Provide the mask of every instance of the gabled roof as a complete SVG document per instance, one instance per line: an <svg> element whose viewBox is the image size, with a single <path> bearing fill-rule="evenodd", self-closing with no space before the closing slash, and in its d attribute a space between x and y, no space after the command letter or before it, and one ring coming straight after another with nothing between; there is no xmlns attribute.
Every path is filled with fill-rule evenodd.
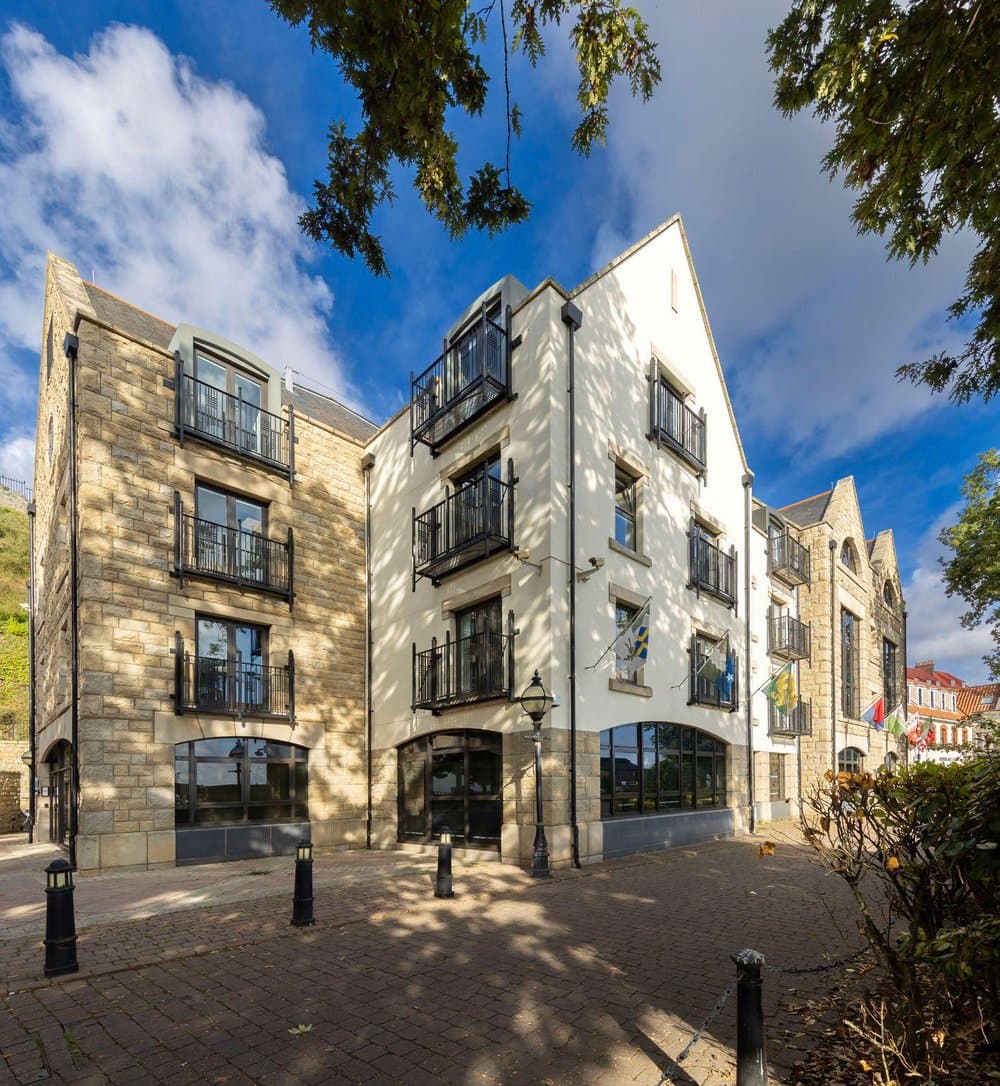
<svg viewBox="0 0 1000 1086"><path fill-rule="evenodd" d="M967 716L982 712L1000 711L1000 683L968 686L959 691L957 701L959 710Z"/></svg>
<svg viewBox="0 0 1000 1086"><path fill-rule="evenodd" d="M794 523L802 527L806 527L821 522L825 516L833 491L832 489L820 494L804 499L781 508L779 512Z"/></svg>
<svg viewBox="0 0 1000 1086"><path fill-rule="evenodd" d="M143 340L167 350L175 331L175 327L120 298L91 283L81 280L94 311L99 321L121 331L134 338Z"/></svg>
<svg viewBox="0 0 1000 1086"><path fill-rule="evenodd" d="M931 685L947 687L964 687L963 681L959 678L950 673L930 667L921 667L907 667L906 672L907 679L917 682L926 683Z"/></svg>

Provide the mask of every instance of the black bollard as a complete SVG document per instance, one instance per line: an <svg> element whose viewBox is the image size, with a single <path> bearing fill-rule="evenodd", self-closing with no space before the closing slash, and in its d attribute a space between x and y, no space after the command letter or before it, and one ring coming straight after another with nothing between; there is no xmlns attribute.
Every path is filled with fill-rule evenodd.
<svg viewBox="0 0 1000 1086"><path fill-rule="evenodd" d="M731 956L737 967L737 1086L767 1086L765 1043L762 1003L762 982L761 971L765 961L763 955L753 949L741 949Z"/></svg>
<svg viewBox="0 0 1000 1086"><path fill-rule="evenodd" d="M46 869L46 911L45 958L44 976L49 977L76 972L79 968L77 958L72 871L71 865L62 858L53 861Z"/></svg>
<svg viewBox="0 0 1000 1086"><path fill-rule="evenodd" d="M441 835L438 851L438 858L437 875L435 891L435 897L442 898L450 898L454 896L452 874L452 851L451 834L444 831Z"/></svg>
<svg viewBox="0 0 1000 1086"><path fill-rule="evenodd" d="M296 852L295 877L291 926L306 926L315 924L313 912L313 871L312 844L307 839L299 842Z"/></svg>

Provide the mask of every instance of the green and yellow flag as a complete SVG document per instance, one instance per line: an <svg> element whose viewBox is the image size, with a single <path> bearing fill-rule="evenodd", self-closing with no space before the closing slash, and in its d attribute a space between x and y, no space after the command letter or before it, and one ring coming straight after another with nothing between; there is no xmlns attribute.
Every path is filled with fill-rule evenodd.
<svg viewBox="0 0 1000 1086"><path fill-rule="evenodd" d="M762 688L765 695L779 713L786 716L795 709L798 703L798 697L794 669L790 661L774 674Z"/></svg>

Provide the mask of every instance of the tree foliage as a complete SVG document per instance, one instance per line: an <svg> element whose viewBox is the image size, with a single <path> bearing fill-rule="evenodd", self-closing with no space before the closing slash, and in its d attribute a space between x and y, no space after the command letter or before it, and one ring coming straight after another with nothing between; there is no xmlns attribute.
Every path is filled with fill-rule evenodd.
<svg viewBox="0 0 1000 1086"><path fill-rule="evenodd" d="M270 0L272 8L292 25L306 24L313 47L333 57L345 82L356 91L361 113L361 129L352 135L343 119L333 121L328 132L328 178L314 183L314 204L299 220L304 233L350 257L360 255L374 274L385 275L387 268L381 239L372 232L372 214L395 195L390 174L393 161L415 168L415 185L426 207L456 238L472 227L494 233L527 218L531 204L511 180L510 143L520 133L523 114L510 95L508 56L521 53L535 66L545 54L544 30L569 20L580 78L577 93L582 116L572 136L572 146L584 155L605 138L608 121L608 96L615 79L626 78L634 95L648 100L660 79L659 64L643 18L620 0L508 0L484 0L481 8L462 0L385 0L359 4L338 0ZM502 41L507 131L501 134L502 165L487 161L463 184L457 168L458 141L447 125L450 110L480 116L486 104L490 78L479 52L498 23Z"/></svg>
<svg viewBox="0 0 1000 1086"><path fill-rule="evenodd" d="M776 73L774 103L788 116L810 107L821 119L835 124L835 142L823 161L825 170L859 193L852 216L860 232L887 235L889 255L913 264L930 260L946 234L964 229L978 237L978 249L969 267L964 292L950 307L951 318L977 320L964 349L901 365L896 373L963 402L978 394L988 399L1000 390L1000 112L1000 4L989 0L795 0L785 20L767 36L771 69Z"/></svg>
<svg viewBox="0 0 1000 1086"><path fill-rule="evenodd" d="M859 909L861 929L885 968L893 991L891 1007L869 995L861 1007L858 1021L851 1023L858 1038L878 1049L876 1063L885 1071L876 1082L940 1081L941 1072L969 1059L977 1045L994 1043L1000 969L1000 755L986 751L964 763L944 766L926 762L895 773L880 768L876 774L827 771L826 780L806 795L802 820L805 834L826 865L848 883Z"/></svg>
<svg viewBox="0 0 1000 1086"><path fill-rule="evenodd" d="M953 551L951 558L943 561L945 586L949 596L960 596L971 608L962 617L963 626L971 628L985 621L991 624L996 648L984 658L995 677L1000 678L1000 450L991 450L981 455L976 468L964 478L962 493L966 503L956 523L943 530L939 540Z"/></svg>

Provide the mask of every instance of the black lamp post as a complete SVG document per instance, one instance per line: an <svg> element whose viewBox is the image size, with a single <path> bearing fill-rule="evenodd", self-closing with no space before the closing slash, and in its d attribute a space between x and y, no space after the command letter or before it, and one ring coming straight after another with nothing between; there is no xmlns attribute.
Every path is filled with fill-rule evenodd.
<svg viewBox="0 0 1000 1086"><path fill-rule="evenodd" d="M536 828L533 849L533 856L531 873L533 877L546 877L550 876L548 848L543 821L543 807L541 745L541 725L543 717L555 699L545 689L537 668L530 682L519 700L524 712L531 718L533 728L532 739L534 745L536 790Z"/></svg>
<svg viewBox="0 0 1000 1086"><path fill-rule="evenodd" d="M313 846L309 840L301 840L296 847L295 878L294 884L292 926L309 926L315 923L313 912L313 874L312 870L313 860Z"/></svg>

